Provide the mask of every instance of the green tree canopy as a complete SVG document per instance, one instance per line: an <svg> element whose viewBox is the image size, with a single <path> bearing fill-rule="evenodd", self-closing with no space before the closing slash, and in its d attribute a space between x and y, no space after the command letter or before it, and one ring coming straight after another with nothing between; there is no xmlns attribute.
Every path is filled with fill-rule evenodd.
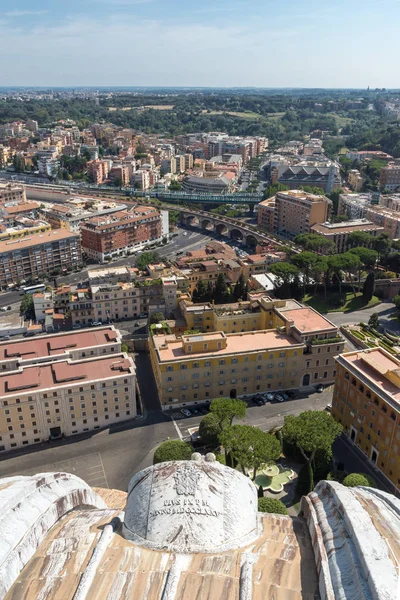
<svg viewBox="0 0 400 600"><path fill-rule="evenodd" d="M364 300L365 302L369 302L372 298L374 292L375 280L375 276L373 272L369 273L364 283L363 288L363 292L362 290Z"/></svg>
<svg viewBox="0 0 400 600"><path fill-rule="evenodd" d="M246 416L247 403L237 398L217 398L212 401L210 405L210 412L217 416L221 429L232 424L234 418L242 419Z"/></svg>
<svg viewBox="0 0 400 600"><path fill-rule="evenodd" d="M221 427L219 418L216 413L209 412L201 421L199 427L199 435L206 446L207 445L216 447L219 442L219 436L221 432Z"/></svg>
<svg viewBox="0 0 400 600"><path fill-rule="evenodd" d="M151 314L150 319L150 324L157 324L163 321L164 321L164 316L162 312L155 312Z"/></svg>
<svg viewBox="0 0 400 600"><path fill-rule="evenodd" d="M35 318L35 314L33 298L32 294L25 294L22 299L20 307L20 312L24 315L25 319L30 320L34 320Z"/></svg>
<svg viewBox="0 0 400 600"><path fill-rule="evenodd" d="M156 449L153 460L153 464L169 461L190 460L193 451L191 445L187 443L180 440L169 440L164 442Z"/></svg>
<svg viewBox="0 0 400 600"><path fill-rule="evenodd" d="M344 486L349 487L365 486L370 487L376 487L376 483L374 479L369 475L362 473L351 473L344 478L343 483Z"/></svg>
<svg viewBox="0 0 400 600"><path fill-rule="evenodd" d="M307 251L303 251L302 253L296 254L291 258L291 262L302 272L303 276L303 295L305 295L305 286L309 284L310 274L313 268L319 261L319 256L313 252Z"/></svg>
<svg viewBox="0 0 400 600"><path fill-rule="evenodd" d="M303 247L305 250L313 252L320 252L324 254L330 254L335 251L335 246L334 242L325 238L324 236L313 233L306 233L297 235L294 239L294 242L299 245Z"/></svg>
<svg viewBox="0 0 400 600"><path fill-rule="evenodd" d="M226 283L225 276L221 271L218 275L215 285L213 294L213 298L216 303L222 303L227 302L230 298L230 294Z"/></svg>
<svg viewBox="0 0 400 600"><path fill-rule="evenodd" d="M372 239L372 243L373 247L378 253L380 257L381 257L389 252L392 243L389 234L386 232L384 232Z"/></svg>
<svg viewBox="0 0 400 600"><path fill-rule="evenodd" d="M258 510L259 512L279 514L283 515L287 515L288 513L287 509L283 502L277 499L271 498L263 497L258 499Z"/></svg>
<svg viewBox="0 0 400 600"><path fill-rule="evenodd" d="M281 452L281 445L274 435L264 432L258 428L246 425L234 425L225 429L221 432L220 441L226 451L231 452L234 458L241 467L244 472L246 468L253 469L253 480L255 479L257 471L262 464L277 460Z"/></svg>
<svg viewBox="0 0 400 600"><path fill-rule="evenodd" d="M374 329L377 330L379 329L379 314L376 312L375 312L371 314L371 315L368 322L368 325Z"/></svg>
<svg viewBox="0 0 400 600"><path fill-rule="evenodd" d="M364 231L354 231L349 234L347 238L347 244L349 248L360 247L365 247L367 248L371 246L373 238L370 234Z"/></svg>
<svg viewBox="0 0 400 600"><path fill-rule="evenodd" d="M290 263L286 262L278 262L271 265L269 269L271 273L272 273L277 277L280 284L287 284L291 282L296 275L298 275L298 268L294 265Z"/></svg>
<svg viewBox="0 0 400 600"><path fill-rule="evenodd" d="M245 300L247 295L247 288L243 273L241 273L235 285L233 292L234 299L237 301L240 300Z"/></svg>
<svg viewBox="0 0 400 600"><path fill-rule="evenodd" d="M157 252L149 251L143 253L137 257L135 263L137 268L141 270L145 270L148 264L157 263L159 260L159 256Z"/></svg>
<svg viewBox="0 0 400 600"><path fill-rule="evenodd" d="M341 433L343 429L342 425L335 421L331 415L325 411L305 411L298 416L292 415L285 416L282 432L284 439L288 442L297 446L307 463L312 463L317 450L326 450L330 449L334 441Z"/></svg>
<svg viewBox="0 0 400 600"><path fill-rule="evenodd" d="M400 295L395 295L392 300L398 310L400 310Z"/></svg>

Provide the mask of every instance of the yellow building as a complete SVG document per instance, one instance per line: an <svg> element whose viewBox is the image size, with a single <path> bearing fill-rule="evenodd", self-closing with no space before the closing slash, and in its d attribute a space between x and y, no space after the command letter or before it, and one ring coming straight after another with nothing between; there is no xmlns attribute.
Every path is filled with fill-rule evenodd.
<svg viewBox="0 0 400 600"><path fill-rule="evenodd" d="M271 330L234 334L226 334L222 331L203 334L188 335L178 338L174 335L154 335L150 341L150 355L159 395L163 408L181 406L223 396L239 396L260 391L297 388L301 380L304 344L287 335Z"/></svg>
<svg viewBox="0 0 400 600"><path fill-rule="evenodd" d="M180 309L185 325L176 327L170 322L174 335L157 335L150 339L150 353L160 399L163 405L195 403L225 395L242 395L271 390L275 391L321 384L326 385L333 383L336 373L335 356L344 350L344 339L340 336L337 326L311 308L292 300L279 300L264 296L251 301L222 305L214 305L210 303L194 304L184 301L180 302ZM219 358L220 354L228 354L227 363L240 365L229 370L219 369ZM191 369L191 374L172 375L171 372ZM178 336L183 331L197 332L189 335L191 343L186 343L188 335ZM203 360L190 361L191 355L196 354ZM276 362L271 360L278 357L278 350L283 360ZM295 352L296 360L292 360L291 348ZM253 360L260 360L255 370ZM249 358L257 355L257 359Z"/></svg>
<svg viewBox="0 0 400 600"><path fill-rule="evenodd" d="M0 452L56 438L99 429L113 423L130 419L136 415L135 368L133 361L121 351L121 335L112 326L45 336L35 339L26 339L0 343Z"/></svg>
<svg viewBox="0 0 400 600"><path fill-rule="evenodd" d="M362 451L370 463L378 468L396 488L400 490L400 361L381 348L373 348L346 353L336 357L337 371L332 406L332 416L344 425L344 430L350 441Z"/></svg>

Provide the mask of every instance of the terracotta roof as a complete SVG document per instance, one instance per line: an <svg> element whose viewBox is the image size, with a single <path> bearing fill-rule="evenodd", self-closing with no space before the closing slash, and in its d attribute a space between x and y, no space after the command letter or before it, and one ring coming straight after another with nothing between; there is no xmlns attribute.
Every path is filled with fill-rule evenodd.
<svg viewBox="0 0 400 600"><path fill-rule="evenodd" d="M293 321L295 327L302 333L308 333L317 332L321 330L333 329L337 329L337 327L327 319L311 308L298 308L290 310L277 310L286 320Z"/></svg>
<svg viewBox="0 0 400 600"><path fill-rule="evenodd" d="M13 358L30 359L37 357L43 357L68 354L71 350L75 350L103 346L115 343L118 337L117 331L111 327L103 327L84 330L77 332L67 332L43 336L36 339L27 339L12 341L0 342L0 361L8 360Z"/></svg>

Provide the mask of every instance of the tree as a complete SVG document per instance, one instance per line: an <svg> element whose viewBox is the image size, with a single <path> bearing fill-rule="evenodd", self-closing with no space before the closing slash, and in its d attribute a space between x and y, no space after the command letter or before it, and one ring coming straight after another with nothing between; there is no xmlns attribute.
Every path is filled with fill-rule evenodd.
<svg viewBox="0 0 400 600"><path fill-rule="evenodd" d="M338 282L339 286L339 294L341 294L342 290L341 286L342 282L342 271L348 267L348 260L344 256L344 254L333 255L328 257L328 263L330 271L336 278Z"/></svg>
<svg viewBox="0 0 400 600"><path fill-rule="evenodd" d="M172 180L169 186L169 190L172 191L181 191L182 189L182 187L180 183L176 180Z"/></svg>
<svg viewBox="0 0 400 600"><path fill-rule="evenodd" d="M20 307L20 312L24 315L25 319L30 320L34 320L35 316L34 303L32 294L25 294L22 299Z"/></svg>
<svg viewBox="0 0 400 600"><path fill-rule="evenodd" d="M361 262L358 271L358 290L360 290L361 282L361 277L362 267L367 268L374 268L378 259L378 254L375 250L360 246L355 247L348 251L352 254L357 255Z"/></svg>
<svg viewBox="0 0 400 600"><path fill-rule="evenodd" d="M247 403L237 398L217 398L212 401L210 405L210 412L217 416L221 429L232 424L234 418L242 419L246 416Z"/></svg>
<svg viewBox="0 0 400 600"><path fill-rule="evenodd" d="M312 465L309 463L302 466L299 472L296 485L296 492L298 496L306 495L313 491L314 487L314 483L313 470Z"/></svg>
<svg viewBox="0 0 400 600"><path fill-rule="evenodd" d="M270 265L270 272L276 276L281 284L287 284L291 282L296 275L298 275L298 268L294 265L290 263L286 262L278 262Z"/></svg>
<svg viewBox="0 0 400 600"><path fill-rule="evenodd" d="M219 442L219 436L221 432L221 427L219 419L217 414L209 412L201 421L199 427L199 435L204 443L206 445L216 447Z"/></svg>
<svg viewBox="0 0 400 600"><path fill-rule="evenodd" d="M267 199L272 197L276 195L277 192L281 191L285 191L289 190L289 187L283 184L277 183L278 184L271 185L266 188L263 193L263 199Z"/></svg>
<svg viewBox="0 0 400 600"><path fill-rule="evenodd" d="M155 312L151 314L150 319L150 324L158 324L163 321L165 320L164 316L162 312Z"/></svg>
<svg viewBox="0 0 400 600"><path fill-rule="evenodd" d="M400 295L395 295L392 300L398 310L400 310Z"/></svg>
<svg viewBox="0 0 400 600"><path fill-rule="evenodd" d="M245 300L247 291L246 288L246 283L244 278L243 273L241 273L238 280L235 285L233 292L233 295L236 301L241 300Z"/></svg>
<svg viewBox="0 0 400 600"><path fill-rule="evenodd" d="M187 460L191 460L192 450L191 445L187 443L180 440L168 440L170 441L163 442L155 451L153 460L153 464L169 461Z"/></svg>
<svg viewBox="0 0 400 600"><path fill-rule="evenodd" d="M302 272L303 276L303 297L305 294L305 288L309 283L310 273L313 267L319 260L319 256L312 252L308 251L304 251L292 257L291 262Z"/></svg>
<svg viewBox="0 0 400 600"><path fill-rule="evenodd" d="M135 262L137 268L141 270L145 270L148 264L157 263L159 259L158 253L156 252L149 251L143 253L139 255Z"/></svg>
<svg viewBox="0 0 400 600"><path fill-rule="evenodd" d="M216 304L223 303L229 300L229 294L228 287L225 280L225 276L222 272L218 274L213 293L213 298Z"/></svg>
<svg viewBox="0 0 400 600"><path fill-rule="evenodd" d="M327 298L326 286L329 269L327 258L322 256L319 256L317 261L313 265L311 271L311 277L314 279L315 283L314 295L316 294L317 288L322 279L324 287L325 298Z"/></svg>
<svg viewBox="0 0 400 600"><path fill-rule="evenodd" d="M315 454L318 450L325 450L330 449L334 441L341 433L343 428L342 425L335 421L330 414L324 411L306 411L297 416L291 415L285 416L282 432L284 439L297 446L306 462L312 464L314 460Z"/></svg>
<svg viewBox="0 0 400 600"><path fill-rule="evenodd" d="M363 293L362 291L364 301L367 303L371 300L374 292L374 288L375 276L373 272L372 272L370 273L369 273L364 283L363 288Z"/></svg>
<svg viewBox="0 0 400 600"><path fill-rule="evenodd" d="M372 239L373 248L378 252L380 259L384 255L388 253L391 247L391 240L389 235L387 232L383 232L378 236Z"/></svg>
<svg viewBox="0 0 400 600"><path fill-rule="evenodd" d="M305 250L315 252L319 252L325 254L330 254L335 251L335 246L334 242L325 238L324 236L312 233L305 233L297 235L294 239L294 243L301 245Z"/></svg>
<svg viewBox="0 0 400 600"><path fill-rule="evenodd" d="M278 459L281 452L281 447L279 442L273 434L267 433L255 427L244 425L234 425L224 429L221 433L220 440L226 451L230 452L241 467L244 473L246 468L253 470L253 479L254 481L258 470L262 464L267 464Z"/></svg>
<svg viewBox="0 0 400 600"><path fill-rule="evenodd" d="M283 502L277 499L273 498L262 497L258 499L258 511L265 513L271 513L284 515L288 515L287 509Z"/></svg>
<svg viewBox="0 0 400 600"><path fill-rule="evenodd" d="M364 231L354 231L349 234L347 240L347 246L350 248L359 247L363 247L367 248L371 246L373 238L370 234Z"/></svg>
<svg viewBox="0 0 400 600"><path fill-rule="evenodd" d="M351 473L344 478L343 483L344 486L349 487L365 486L370 487L376 487L376 483L374 479L369 475L362 473Z"/></svg>
<svg viewBox="0 0 400 600"><path fill-rule="evenodd" d="M368 324L372 329L379 330L379 315L377 312L373 312L375 313L372 313L369 319Z"/></svg>

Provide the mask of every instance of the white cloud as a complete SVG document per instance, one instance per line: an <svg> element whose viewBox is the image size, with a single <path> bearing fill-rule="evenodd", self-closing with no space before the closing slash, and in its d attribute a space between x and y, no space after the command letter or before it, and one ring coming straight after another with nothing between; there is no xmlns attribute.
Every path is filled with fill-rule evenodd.
<svg viewBox="0 0 400 600"><path fill-rule="evenodd" d="M44 10L13 10L15 11L11 11L4 13L4 16L9 17L17 17L28 16L43 15L48 13L48 11Z"/></svg>

